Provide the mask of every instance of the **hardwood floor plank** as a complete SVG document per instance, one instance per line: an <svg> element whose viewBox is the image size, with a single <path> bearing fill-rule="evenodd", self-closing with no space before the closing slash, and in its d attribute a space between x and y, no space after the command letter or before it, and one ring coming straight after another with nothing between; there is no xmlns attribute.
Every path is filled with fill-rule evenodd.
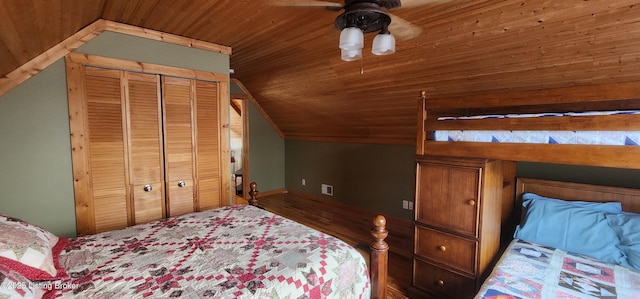
<svg viewBox="0 0 640 299"><path fill-rule="evenodd" d="M373 225L372 220L378 213L368 210L343 204L339 202L297 192L275 194L259 197L259 205L267 210L339 238L358 249L368 259L368 252L369 244L373 239L370 232ZM387 229L390 235L386 240L390 247L387 298L406 298L407 288L411 285L413 237L413 226L412 221L386 216L387 220Z"/></svg>

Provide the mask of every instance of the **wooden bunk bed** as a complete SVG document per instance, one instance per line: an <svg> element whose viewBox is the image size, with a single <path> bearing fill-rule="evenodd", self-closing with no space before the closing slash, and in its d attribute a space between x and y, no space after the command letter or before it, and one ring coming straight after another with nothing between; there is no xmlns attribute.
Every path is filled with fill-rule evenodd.
<svg viewBox="0 0 640 299"><path fill-rule="evenodd" d="M640 146L565 144L499 143L469 142L450 142L436 141L432 138L435 130L501 130L524 131L640 131L640 114L631 114L554 117L537 117L493 118L439 121L442 116L453 117L479 115L493 115L578 112L624 110L640 110L640 98L638 94L640 82L630 82L549 89L524 92L508 92L493 94L431 99L426 92L422 92L418 105L417 155L426 155L466 157L478 157L511 161L521 161L640 169Z"/></svg>
<svg viewBox="0 0 640 299"><path fill-rule="evenodd" d="M421 92L417 102L417 142L416 149L418 170L431 175L431 179L416 180L416 190L429 190L440 187L447 191L437 196L446 204L427 206L422 201L434 202L434 197L421 196L417 191L416 200L416 209L427 209L423 213L444 214L459 201L454 192L462 188L463 181L456 180L453 174L463 174L474 171L474 175L463 182L476 181L468 188L471 195L485 189L486 183L482 176L488 174L502 178L502 184L492 184L489 188L494 196L490 197L477 196L470 204L459 203L458 209L473 212L477 216L485 205L502 200L501 208L495 205L474 223L486 224L487 220L500 223L501 240L497 241L475 231L469 234L461 234L444 225L437 226L416 216L416 236L426 228L451 235L461 240L488 244L496 249L499 241L504 246L511 240L520 215L515 199L516 188L521 186L516 181L517 162L527 162L635 169L640 169L640 148L637 136L640 131L640 82L629 82L544 89L532 91L518 91L437 98L430 98L426 91ZM417 245L414 249L414 274L412 290L431 298L467 298L477 290L488 271L481 269L482 274L470 272L467 268L462 269L452 262L444 262L431 256L444 256L453 250L445 251L434 246L424 249ZM547 141L486 137L465 139L468 131L490 132L495 131L531 134L564 132L588 135L592 133L608 132L623 133L633 137L630 142L603 144L589 141L583 142L552 142L552 137ZM422 263L443 273L435 278L422 279L419 273L427 273L421 267ZM471 168L468 164L474 161L485 163L501 163L502 167L498 167L489 172L482 167ZM460 131L463 138L442 138L437 134L445 131ZM498 259L499 250L491 251L489 259ZM472 251L469 260L478 263L477 253ZM457 294L462 289L465 296ZM468 269L476 270L477 266Z"/></svg>

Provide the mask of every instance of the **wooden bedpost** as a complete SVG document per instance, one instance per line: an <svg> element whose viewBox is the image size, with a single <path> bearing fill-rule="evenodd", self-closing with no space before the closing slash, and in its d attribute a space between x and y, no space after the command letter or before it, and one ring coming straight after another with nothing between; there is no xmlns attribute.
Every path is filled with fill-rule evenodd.
<svg viewBox="0 0 640 299"><path fill-rule="evenodd" d="M377 215L373 221L374 228L371 230L371 234L375 239L375 241L371 243L370 248L371 252L370 259L371 274L370 277L372 282L371 295L371 299L382 299L386 298L387 279L388 259L388 253L389 245L383 240L388 236L388 232L386 229L386 221L385 217L381 215Z"/></svg>
<svg viewBox="0 0 640 299"><path fill-rule="evenodd" d="M425 153L424 145L426 138L426 130L425 121L427 120L426 101L426 91L422 90L420 93L420 97L418 100L417 126L416 149L416 155L424 155Z"/></svg>
<svg viewBox="0 0 640 299"><path fill-rule="evenodd" d="M248 194L250 195L250 199L248 201L250 205L254 206L258 206L258 202L257 195L259 191L257 189L257 183L255 182L251 182L250 185L250 190Z"/></svg>

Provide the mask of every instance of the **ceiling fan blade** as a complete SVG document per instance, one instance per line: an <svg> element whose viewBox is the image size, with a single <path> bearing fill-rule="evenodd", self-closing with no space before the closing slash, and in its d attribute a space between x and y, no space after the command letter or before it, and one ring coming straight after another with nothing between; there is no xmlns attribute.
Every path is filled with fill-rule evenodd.
<svg viewBox="0 0 640 299"><path fill-rule="evenodd" d="M421 6L440 2L444 2L447 0L401 0L401 6L397 7L399 8L404 8Z"/></svg>
<svg viewBox="0 0 640 299"><path fill-rule="evenodd" d="M401 18L394 14L390 14L392 19L391 23L388 28L391 33L398 39L403 40L407 40L412 39L418 36L422 31L422 29L406 20Z"/></svg>
<svg viewBox="0 0 640 299"><path fill-rule="evenodd" d="M270 5L277 6L285 6L308 7L318 7L332 9L339 9L343 8L343 4L334 2L327 1L309 0L269 0Z"/></svg>

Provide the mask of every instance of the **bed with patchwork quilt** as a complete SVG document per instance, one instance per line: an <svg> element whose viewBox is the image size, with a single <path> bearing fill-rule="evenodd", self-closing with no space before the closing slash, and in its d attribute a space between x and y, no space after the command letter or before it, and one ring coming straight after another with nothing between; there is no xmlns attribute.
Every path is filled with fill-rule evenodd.
<svg viewBox="0 0 640 299"><path fill-rule="evenodd" d="M59 282L70 287L52 290L46 297L105 298L145 298L149 297L218 298L363 298L369 296L369 282L366 264L362 256L350 246L338 239L258 208L246 205L237 205L214 210L190 214L144 225L79 238L69 241L59 259L68 276Z"/></svg>
<svg viewBox="0 0 640 299"><path fill-rule="evenodd" d="M0 298L251 298L371 298L373 288L367 266L361 253L339 239L254 206L246 205L234 205L165 219L117 230L70 239L60 238L41 228L11 217L0 215L0 228L3 234L0 240Z"/></svg>

